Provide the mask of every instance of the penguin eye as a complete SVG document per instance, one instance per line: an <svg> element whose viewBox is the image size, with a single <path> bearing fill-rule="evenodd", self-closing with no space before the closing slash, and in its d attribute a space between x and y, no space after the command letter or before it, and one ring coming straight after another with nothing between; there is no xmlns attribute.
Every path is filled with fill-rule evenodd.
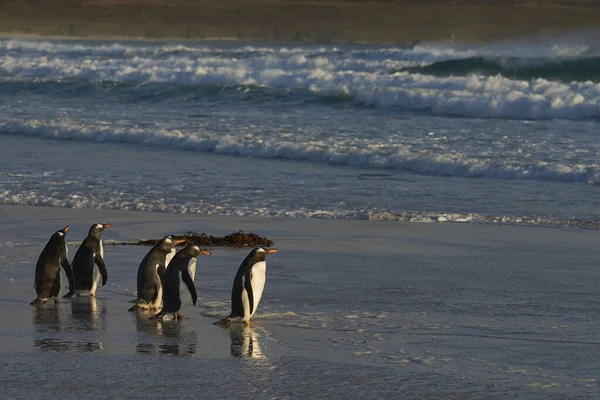
<svg viewBox="0 0 600 400"><path fill-rule="evenodd" d="M257 251L260 252L264 252L266 251L262 248L258 248Z"/></svg>
<svg viewBox="0 0 600 400"><path fill-rule="evenodd" d="M172 243L171 239L168 238L164 241L168 244L171 244Z"/></svg>
<svg viewBox="0 0 600 400"><path fill-rule="evenodd" d="M195 251L200 251L200 248L198 246L194 245L193 248Z"/></svg>
<svg viewBox="0 0 600 400"><path fill-rule="evenodd" d="M64 233L62 232L57 232L59 236L64 236Z"/></svg>

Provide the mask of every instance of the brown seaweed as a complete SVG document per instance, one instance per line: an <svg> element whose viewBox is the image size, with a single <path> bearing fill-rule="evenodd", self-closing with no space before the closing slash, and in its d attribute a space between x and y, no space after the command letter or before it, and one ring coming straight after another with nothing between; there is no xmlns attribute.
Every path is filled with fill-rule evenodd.
<svg viewBox="0 0 600 400"><path fill-rule="evenodd" d="M176 240L185 239L187 244L192 243L202 247L233 247L237 248L262 246L260 247L270 247L275 243L271 240L253 233L246 233L241 230L222 237L209 235L205 233L198 233L191 231L181 235L177 233L171 236ZM151 246L156 245L160 239L141 239L134 242L118 242L116 241L109 244L116 245Z"/></svg>

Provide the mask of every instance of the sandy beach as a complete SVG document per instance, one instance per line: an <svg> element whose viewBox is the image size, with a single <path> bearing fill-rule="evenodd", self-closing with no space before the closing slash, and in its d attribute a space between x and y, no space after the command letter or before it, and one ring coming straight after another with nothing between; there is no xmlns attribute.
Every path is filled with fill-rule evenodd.
<svg viewBox="0 0 600 400"><path fill-rule="evenodd" d="M202 40L213 39L233 39L249 41L308 42L366 42L407 43L418 41L458 41L481 42L528 37L544 37L576 31L597 29L600 24L600 10L594 1L581 1L532 0L511 2L470 0L444 1L347 1L343 0L309 1L269 0L258 3L241 0L228 0L219 2L182 0L175 2L162 0L142 1L103 0L78 2L54 1L51 6L40 0L22 1L10 0L4 2L0 17L0 31L10 35L25 34L47 36L119 38L172 38Z"/></svg>
<svg viewBox="0 0 600 400"><path fill-rule="evenodd" d="M367 396L383 398L523 398L532 399L591 397L598 390L596 376L600 342L597 338L597 276L599 232L590 230L459 224L394 223L377 221L274 219L14 206L1 206L0 344L3 392L11 398L103 398L108 394L115 398L189 398L197 396L255 398L363 398ZM232 277L248 249L213 248L213 256L199 258L196 282L199 294L198 306L186 308L187 319L178 323L149 321L146 315L127 312L135 291L135 272L148 247L110 246L110 241L130 241L192 230L217 235L241 230L255 232L274 240L279 252L268 261L268 281L261 305L251 328L236 325L226 329L211 324L227 312ZM104 234L109 283L98 290L98 299L79 298L33 308L28 304L35 296L31 285L35 260L52 233L70 223L68 238L71 256L93 222L109 222L113 225Z"/></svg>

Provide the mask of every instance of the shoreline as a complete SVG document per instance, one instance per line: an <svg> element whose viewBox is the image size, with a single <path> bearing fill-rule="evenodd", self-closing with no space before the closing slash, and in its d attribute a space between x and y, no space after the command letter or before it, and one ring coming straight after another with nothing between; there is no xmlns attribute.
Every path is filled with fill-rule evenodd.
<svg viewBox="0 0 600 400"><path fill-rule="evenodd" d="M398 384L405 398L456 396L456 385L464 385L464 374L473 377L465 387L465 395L484 393L491 398L539 393L539 384L545 384L544 397L582 397L597 390L595 379L598 351L595 299L600 231L457 224L415 224L366 221L233 217L5 205L1 210L0 246L2 255L0 287L1 321L0 351L10 373L4 382L9 394L19 395L24 382L64 395L64 385L90 387L98 396L129 397L139 389L152 386L155 393L171 396L189 393L189 384L171 384L181 378L182 371L191 371L185 380L211 389L208 397L239 395L240 390L221 378L226 375L277 397L297 397L302 387L289 387L289 376L311 382L326 397L336 397L350 386L356 397L398 398ZM136 289L136 271L148 248L124 246L104 247L109 279L96 298L80 297L32 308L28 303L35 297L31 282L35 261L52 232L70 223L68 238L71 256L77 247L70 241L84 238L91 223L98 222L114 224L102 234L103 240L152 236L194 228L212 232L243 228L274 238L278 254L269 259L268 283L260 306L249 328L239 323L223 328L212 324L229 312L232 277L249 249L222 248L199 260L195 283L200 299L195 306L187 305L184 322L150 320L148 314L127 312ZM162 373L168 385L157 387L154 375L146 372L156 369L157 356L171 367ZM47 374L47 363L56 363L58 379ZM71 375L74 356L82 374ZM275 374L282 379L253 379ZM310 397L315 391L300 392L300 397ZM107 371L98 381L97 370ZM441 384L434 386L427 384L433 379ZM489 381L502 384L487 388ZM331 382L344 382L343 389ZM569 364L576 358L576 368Z"/></svg>
<svg viewBox="0 0 600 400"><path fill-rule="evenodd" d="M185 214L149 211L72 208L25 205L5 205L0 206L0 215L6 219L5 225L13 225L18 229L21 221L40 226L48 226L47 230L36 232L33 236L20 231L27 244L33 237L39 237L44 242L53 231L54 227L59 228L67 224L73 225L80 224L80 235L86 236L89 224L97 222L109 223L120 227L119 235L113 236L114 230L108 232L110 236L105 237L108 246L113 241L126 241L156 239L168 234L183 234L189 231L203 232L209 235L226 235L240 230L246 233L252 233L272 239L276 248L288 245L294 247L310 243L321 251L329 251L332 243L351 252L361 251L345 240L343 232L361 231L363 240L375 248L389 246L396 240L414 237L426 238L433 234L452 237L451 232L459 232L461 236L466 235L475 239L492 231L506 239L517 238L528 241L532 234L532 230L537 231L539 235L554 237L565 235L579 237L600 235L600 230L576 227L538 226L534 225L431 222L421 222L378 220L299 218L281 217ZM215 247L220 249L243 250L248 247L237 248ZM391 245L390 249L393 254L398 251ZM72 242L76 238L72 236L67 241ZM126 221L126 225L117 225L122 221ZM72 227L70 235L76 230ZM147 246L132 246L143 248Z"/></svg>
<svg viewBox="0 0 600 400"><path fill-rule="evenodd" d="M66 207L46 205L12 204L1 204L0 209L0 214L4 211L3 207L29 207L53 209L78 210L91 212L136 213L145 213L176 216L187 216L194 219L206 218L211 220L225 218L257 220L299 221L345 221L398 224L439 225L497 226L538 228L547 229L577 229L593 231L600 231L600 221L590 218L567 218L533 215L494 215L483 213L435 212L405 211L391 212L383 211L368 213L363 216L354 218L348 217L323 217L307 216L295 217L283 215L241 215L190 213L146 210L131 210ZM193 232L215 236L225 236L233 234L241 230L245 233L258 233L256 232L247 232L243 229L232 226L233 231L216 233L190 229L172 234L183 236L187 232ZM131 238L132 241L157 240L157 238ZM129 243L122 241L119 245L135 245L133 242ZM265 239L270 239L259 233Z"/></svg>

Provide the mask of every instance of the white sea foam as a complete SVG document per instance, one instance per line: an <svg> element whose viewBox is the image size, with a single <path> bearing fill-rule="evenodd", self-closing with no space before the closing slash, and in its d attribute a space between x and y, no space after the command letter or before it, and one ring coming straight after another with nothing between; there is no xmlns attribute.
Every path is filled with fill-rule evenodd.
<svg viewBox="0 0 600 400"><path fill-rule="evenodd" d="M405 138L386 137L366 139L351 137L334 136L323 138L314 133L301 136L274 133L270 135L246 133L242 137L210 131L183 131L159 125L153 129L122 125L109 125L101 121L80 123L68 119L64 120L16 119L5 118L0 124L0 131L7 133L45 137L66 140L73 139L98 142L129 143L152 147L181 149L234 156L299 160L374 169L393 169L426 175L441 176L476 177L504 179L545 180L597 184L600 180L600 166L591 155L582 156L571 164L547 161L549 153L545 153L545 159L524 158L518 147L511 153L471 154L440 150L435 135L427 139L409 141ZM527 146L527 140L516 142L516 146ZM460 140L469 141L471 136L467 135ZM427 140L431 140L436 147L432 147Z"/></svg>
<svg viewBox="0 0 600 400"><path fill-rule="evenodd" d="M71 80L140 83L161 83L189 85L256 86L270 88L307 91L317 96L346 96L361 104L385 108L394 107L406 110L430 112L437 115L449 115L488 118L549 119L554 118L583 119L600 117L600 84L592 81L563 83L540 79L522 81L500 76L488 76L473 74L469 76L439 77L401 72L401 68L450 59L460 59L485 54L523 56L532 53L534 46L495 46L464 48L460 46L437 45L372 50L324 48L231 47L166 45L161 46L69 44L60 42L0 41L0 74L3 80L27 81L32 80L60 81ZM588 45L570 47L555 45L540 49L533 55L559 58L579 56L589 51Z"/></svg>
<svg viewBox="0 0 600 400"><path fill-rule="evenodd" d="M425 212L417 211L394 212L376 211L313 210L303 208L289 209L273 207L266 208L243 206L244 205L226 207L201 201L194 204L178 204L150 198L142 198L135 201L118 198L110 198L98 199L95 194L91 193L87 196L56 196L33 192L17 193L3 189L0 193L0 204L41 206L75 208L124 210L129 211L146 211L191 214L262 217L337 219L388 221L410 222L417 223L451 223L513 225L555 227L574 227L590 229L600 229L600 221L592 219L572 218L560 218L549 216L517 216L474 213ZM206 307L217 309L224 308L228 304L216 302ZM385 314L374 314L367 317L385 318ZM352 315L347 315L343 318L349 319L356 318Z"/></svg>

